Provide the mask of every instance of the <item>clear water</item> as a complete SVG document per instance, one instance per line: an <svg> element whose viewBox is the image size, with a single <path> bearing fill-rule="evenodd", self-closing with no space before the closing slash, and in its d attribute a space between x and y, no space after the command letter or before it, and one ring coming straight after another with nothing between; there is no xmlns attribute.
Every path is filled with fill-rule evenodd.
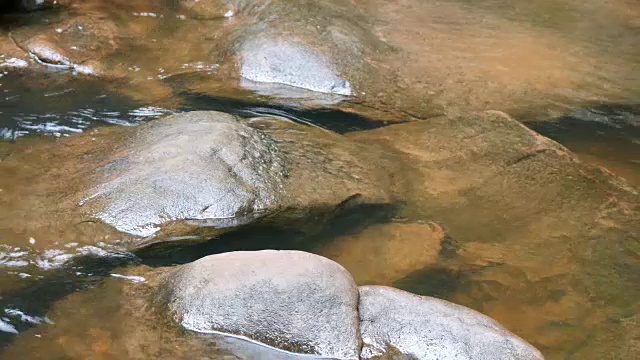
<svg viewBox="0 0 640 360"><path fill-rule="evenodd" d="M513 230L495 229L476 218L459 219L453 214L441 214L453 235L443 238L436 252L424 250L424 241L435 237L427 219L406 219L400 207L355 208L311 239L293 231L258 228L223 236L206 244L153 247L131 254L100 244L89 246L33 232L33 223L18 224L22 231L0 231L0 359L220 358L253 350L180 332L140 302L144 281L156 267L185 263L206 255L236 250L299 249L325 255L345 265L360 284L375 282L454 301L487 313L541 349L549 359L603 359L609 354L637 354L640 305L637 235L628 234L628 244L607 246L589 239L562 239L550 244L490 244L477 240ZM639 77L640 8L636 1L460 1L424 2L353 1L381 19L378 31L388 39L409 49L411 64L403 63L404 76L421 78L430 101L448 111L494 109L509 111L531 128L567 146L584 161L604 167L637 187L640 183L640 88ZM21 168L7 171L2 162L9 154L107 125L130 126L174 112L193 110L223 110L242 116L272 115L342 133L374 129L388 123L338 110L305 110L271 102L265 96L247 96L245 101L214 86L202 85L217 69L213 60L207 62L207 49L189 45L184 38L198 38L197 23L181 21L174 2L112 1L108 5L125 22L139 27L144 39L156 38L137 45L124 43L125 53L113 55L113 66L137 74L132 81L89 79L58 73L30 76L14 70L0 76L0 170L0 198L29 182L33 189L48 189L49 184L37 184L38 167L51 166L49 154L31 153ZM21 17L2 17L3 28L11 29L66 15L47 12ZM21 220L15 211L32 206L0 205L0 218ZM49 197L33 203L33 212L39 211L39 204L58 201ZM576 290L585 283L591 284L589 297ZM519 265L498 264L511 254ZM567 273L580 275L577 283Z"/></svg>

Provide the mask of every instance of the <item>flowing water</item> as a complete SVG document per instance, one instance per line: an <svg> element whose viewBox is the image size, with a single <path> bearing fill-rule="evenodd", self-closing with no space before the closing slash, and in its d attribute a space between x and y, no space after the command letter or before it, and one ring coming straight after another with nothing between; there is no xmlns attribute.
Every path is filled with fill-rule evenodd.
<svg viewBox="0 0 640 360"><path fill-rule="evenodd" d="M182 332L141 303L145 279L158 267L185 263L209 254L238 250L274 249L299 249L327 256L346 266L359 284L387 284L420 294L448 299L484 312L541 349L549 359L640 358L640 293L640 252L633 234L628 235L629 245L604 245L567 238L548 244L487 241L518 228L496 229L476 218L457 218L455 211L422 218L399 206L354 208L312 237L266 228L252 228L198 245L178 244L126 253L102 243L87 245L45 231L16 214L32 206L34 214L41 211L40 203L57 202L54 197L18 206L12 192L22 189L46 189L50 184L39 184L38 169L51 166L52 154L33 153L43 143L56 143L56 139L107 127L135 125L171 113L192 110L222 110L244 117L271 115L344 134L370 130L409 120L408 111L380 120L370 111L366 117L344 109L305 108L225 85L226 79L211 81L219 65L207 56L211 50L194 39L206 38L207 29L181 15L174 1L105 1L114 19L140 37L121 40L122 52L111 55L109 65L128 76L94 79L53 70L35 74L7 69L0 75L0 178L0 223L19 222L0 232L0 359L233 358L231 354L260 359L262 350L227 339L209 339ZM594 1L454 0L435 2L408 0L394 2L353 0L375 18L376 33L406 53L389 61L402 68L401 79L416 79L411 85L438 114L489 109L506 111L531 128L573 150L583 161L604 167L637 188L640 184L640 4L635 0ZM66 16L57 10L21 15L3 15L0 21L5 30L12 31ZM401 104L413 111L408 99L380 101L380 109ZM27 153L25 164L12 164L7 160L13 153ZM86 6L95 11L95 1L86 1ZM0 63L13 56L9 51ZM432 222L445 223L447 230Z"/></svg>

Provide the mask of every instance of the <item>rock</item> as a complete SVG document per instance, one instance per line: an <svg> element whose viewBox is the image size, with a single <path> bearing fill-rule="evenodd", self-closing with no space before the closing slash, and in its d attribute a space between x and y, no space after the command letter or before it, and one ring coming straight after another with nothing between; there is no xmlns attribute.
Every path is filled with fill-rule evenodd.
<svg viewBox="0 0 640 360"><path fill-rule="evenodd" d="M228 25L234 30L222 35L223 43L220 53L227 59L236 63L239 75L242 79L241 85L249 89L267 93L261 83L278 84L323 93L349 96L354 94L353 82L358 80L367 65L365 57L384 46L367 28L365 15L360 13L358 7L349 1L339 0L332 0L319 3L311 1L248 3L237 1L235 5L237 19ZM289 92L277 87L271 90L271 96L280 96Z"/></svg>
<svg viewBox="0 0 640 360"><path fill-rule="evenodd" d="M23 28L13 32L12 37L16 44L26 52L39 64L58 69L71 70L77 73L88 75L96 75L102 71L98 62L116 50L118 46L118 30L115 24L99 16L93 15L75 16L50 25L37 26Z"/></svg>
<svg viewBox="0 0 640 360"><path fill-rule="evenodd" d="M0 235L7 244L21 248L30 237L38 239L37 245L42 251L69 243L85 246L101 242L129 250L168 240L200 241L210 239L224 232L251 225L278 231L293 232L301 236L319 234L328 222L364 207L368 209L394 209L396 188L404 186L393 175L400 163L392 152L372 149L339 135L315 127L296 124L280 118L257 118L246 120L215 112L181 113L134 127L103 127L61 139L25 138L14 144L0 142L0 173L11 173L12 177L0 177L0 205L13 210L0 218Z"/></svg>
<svg viewBox="0 0 640 360"><path fill-rule="evenodd" d="M446 235L445 231L437 224L401 223L389 223L370 226L358 233L341 236L320 247L317 252L343 265L352 275L358 284L390 284L407 276L414 272L419 271L437 264L442 248L441 244Z"/></svg>
<svg viewBox="0 0 640 360"><path fill-rule="evenodd" d="M10 317L13 323L18 325L19 335L11 338L4 333L2 339L3 350L2 359L29 359L38 360L61 359L75 360L98 359L123 359L142 360L166 358L180 360L200 359L205 360L298 360L309 359L309 356L292 354L243 339L222 335L210 334L204 335L180 329L163 311L159 311L148 303L148 293L156 290L152 286L152 271L143 267L134 267L136 273L148 281L133 283L126 279L116 278L105 279L100 285L71 293L54 302L46 312L47 318L56 324L32 324L43 319L16 304L12 304L11 309L18 308L24 311ZM75 280L68 277L62 280L66 285Z"/></svg>
<svg viewBox="0 0 640 360"><path fill-rule="evenodd" d="M4 71L19 70L28 68L31 65L29 61L29 56L19 47L15 43L12 39L9 34L4 33L0 33L0 70Z"/></svg>
<svg viewBox="0 0 640 360"><path fill-rule="evenodd" d="M246 338L290 352L342 359L357 359L359 351L357 305L358 299L357 288L349 273L339 265L325 258L297 251L265 251L252 252L235 252L209 256L181 267L167 275L167 290L160 290L175 320L186 329L202 333L222 333Z"/></svg>
<svg viewBox="0 0 640 360"><path fill-rule="evenodd" d="M21 69L25 68L29 66L29 64L26 60L18 58L14 58L14 57L7 58L3 56L0 56L0 68L5 69Z"/></svg>
<svg viewBox="0 0 640 360"><path fill-rule="evenodd" d="M361 359L378 359L385 358L396 359L405 358L428 359L467 359L471 360L498 359L512 359L525 360L544 359L539 351L486 316L465 307L434 298L419 296L392 288L377 286L363 286L359 288L360 295L359 312L363 345Z"/></svg>
<svg viewBox="0 0 640 360"><path fill-rule="evenodd" d="M90 198L108 197L108 203L98 217L122 231L142 236L152 235L157 229L154 225L178 219L188 219L195 222L216 221L220 224L242 221L242 217L256 217L268 208L274 206L283 184L286 173L284 159L277 151L274 140L265 134L242 125L231 115L219 113L210 114L195 112L164 119L147 126L126 150L125 158L113 161L103 169L113 180L101 185ZM122 173L113 177L112 172Z"/></svg>
<svg viewBox="0 0 640 360"><path fill-rule="evenodd" d="M634 291L632 274L639 266L630 254L639 254L639 191L624 180L603 169L585 163L561 145L528 129L504 113L488 111L391 126L375 130L349 134L349 138L374 146L402 150L412 168L396 175L414 180L412 190L405 197L408 205L396 216L437 222L458 245L446 259L437 264L453 276L443 295L462 304L476 308L522 336L554 358L566 358L584 344L586 338L601 331L613 331L617 327L606 321L627 312L636 302L628 291ZM434 272L427 271L395 284L412 293L429 294L435 289L427 287ZM625 345L620 337L618 345L607 346L607 352L618 354ZM585 301L599 295L604 302Z"/></svg>
<svg viewBox="0 0 640 360"><path fill-rule="evenodd" d="M352 95L351 84L346 80L342 79L330 62L319 54L313 52L301 45L280 39L253 39L244 43L240 52L240 74L244 79L264 83L277 83L320 92L344 95Z"/></svg>
<svg viewBox="0 0 640 360"><path fill-rule="evenodd" d="M244 121L227 114L215 112L192 112L171 116L140 127L116 149L108 162L98 169L97 186L86 194L81 204L97 218L123 232L144 237L156 234L163 227L165 236L195 235L191 229L203 236L204 229L228 228L253 222L258 219L267 222L288 223L292 220L308 217L318 223L318 215L334 212L338 205L358 201L376 203L389 203L392 181L384 170L369 166L377 161L384 164L389 155L373 151L364 155L361 144L342 142L340 137L319 129L289 123L273 118L266 118Z"/></svg>

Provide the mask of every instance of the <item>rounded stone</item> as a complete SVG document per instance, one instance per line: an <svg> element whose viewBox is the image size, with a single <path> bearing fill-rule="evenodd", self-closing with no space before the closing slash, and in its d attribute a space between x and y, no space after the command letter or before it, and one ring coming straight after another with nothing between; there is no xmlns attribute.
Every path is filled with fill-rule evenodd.
<svg viewBox="0 0 640 360"><path fill-rule="evenodd" d="M407 358L430 360L442 359L451 360L539 360L544 358L538 350L504 328L494 320L471 309L435 298L420 296L392 288L381 286L363 286L359 288L360 297L359 310L362 339L364 344L361 355L361 359L390 359Z"/></svg>
<svg viewBox="0 0 640 360"><path fill-rule="evenodd" d="M342 79L330 62L321 55L302 45L280 39L264 39L260 38L248 41L243 44L240 52L241 62L240 75L245 79L261 83L277 83L319 92L342 95L352 95L351 84L346 80Z"/></svg>
<svg viewBox="0 0 640 360"><path fill-rule="evenodd" d="M267 250L252 252L234 252L209 256L181 267L167 276L165 299L175 320L186 329L202 333L220 333L244 338L293 353L308 354L337 359L358 359L359 348L357 304L358 300L357 287L349 273L337 263L322 257L298 251L280 251Z"/></svg>
<svg viewBox="0 0 640 360"><path fill-rule="evenodd" d="M220 227L231 226L259 217L262 212L274 205L284 178L283 162L269 136L240 123L232 115L214 112L192 112L158 120L142 128L121 151L123 155L99 170L107 180L96 188L85 202L101 199L105 205L96 216L120 231L140 236L150 236L159 230L159 225L175 221L186 221L194 225L214 225Z"/></svg>

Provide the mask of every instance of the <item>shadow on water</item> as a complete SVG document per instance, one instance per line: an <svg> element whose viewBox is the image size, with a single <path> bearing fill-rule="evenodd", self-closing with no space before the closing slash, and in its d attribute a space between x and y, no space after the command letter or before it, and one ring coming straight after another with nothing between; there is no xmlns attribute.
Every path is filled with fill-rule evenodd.
<svg viewBox="0 0 640 360"><path fill-rule="evenodd" d="M208 255L236 251L252 251L265 249L286 250L296 250L312 252L326 243L342 235L356 233L372 225L389 222L397 212L397 205L369 204L360 204L340 212L334 216L322 229L319 233L310 236L296 229L301 227L294 224L285 229L259 225L247 227L221 236L217 239L196 244L185 244L175 243L151 245L136 252L144 265L156 267L161 266L170 266L188 263Z"/></svg>
<svg viewBox="0 0 640 360"><path fill-rule="evenodd" d="M187 111L198 110L210 110L226 112L242 117L273 116L282 117L303 124L316 126L342 134L355 131L368 130L383 127L389 125L382 121L377 121L369 119L360 115L334 109L320 109L308 110L281 105L253 102L201 94L186 93L182 95L184 106L183 110Z"/></svg>
<svg viewBox="0 0 640 360"><path fill-rule="evenodd" d="M394 282L393 286L400 289L420 295L429 296L444 299L449 298L451 294L456 293L461 285L466 283L464 274L452 270L440 268L426 268L412 273L401 279Z"/></svg>
<svg viewBox="0 0 640 360"><path fill-rule="evenodd" d="M188 93L181 94L170 100L150 104L137 102L107 89L103 82L79 77L70 79L68 74L47 73L37 78L17 73L12 73L0 78L3 93L0 97L0 140L12 141L24 136L37 135L64 136L85 131L93 127L110 125L133 126L143 121L150 120L172 113L187 111L202 110L222 111L246 118L261 116L275 116L307 125L316 126L339 133L379 128L388 125L382 121L375 121L356 114L333 109L315 109L309 110L257 101L246 101L221 97Z"/></svg>
<svg viewBox="0 0 640 360"><path fill-rule="evenodd" d="M177 243L155 244L127 256L102 257L98 256L79 256L72 259L62 268L47 271L38 279L29 280L27 284L3 294L0 298L0 309L18 309L32 319L46 319L47 312L56 302L73 293L97 286L105 279L110 277L117 268L140 264L153 267L173 266L188 263L209 255L234 251L271 249L284 250L299 250L313 252L318 247L344 234L357 232L375 223L389 222L397 212L399 205L358 204L338 212L329 221L320 233L309 235L299 231L263 226L249 226L241 230L228 233L211 240L194 244ZM1 321L11 326L20 333L45 321L23 321L25 319L4 317ZM5 348L14 340L17 334L0 331L0 349ZM301 228L292 223L290 229Z"/></svg>
<svg viewBox="0 0 640 360"><path fill-rule="evenodd" d="M526 126L560 143L576 153L584 160L607 168L614 173L625 178L635 185L640 185L640 105L601 104L591 107L581 108L570 114L548 121L525 121Z"/></svg>

